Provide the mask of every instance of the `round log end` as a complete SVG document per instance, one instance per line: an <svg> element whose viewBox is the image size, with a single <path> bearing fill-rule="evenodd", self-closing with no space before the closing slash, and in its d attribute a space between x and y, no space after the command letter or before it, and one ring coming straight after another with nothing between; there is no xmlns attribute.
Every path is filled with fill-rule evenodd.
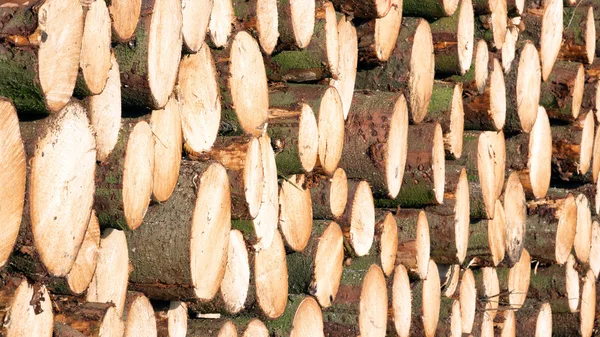
<svg viewBox="0 0 600 337"><path fill-rule="evenodd" d="M256 28L260 45L266 54L269 55L273 52L277 44L279 36L279 32L278 28L279 22L277 5L277 1L272 0L270 1L262 1L256 3ZM300 1L289 1L292 8L292 21L294 21L294 3ZM313 14L307 13L304 19L310 21L312 16L314 21L314 9Z"/></svg>
<svg viewBox="0 0 600 337"><path fill-rule="evenodd" d="M261 206L263 195L265 177L265 173L261 147L258 139L253 137L248 145L248 148L244 162L243 178L245 190L245 199L248 205L248 209L250 217L255 217L257 216Z"/></svg>
<svg viewBox="0 0 600 337"><path fill-rule="evenodd" d="M535 337L552 337L552 311L550 303L547 302L542 304L537 318L536 324Z"/></svg>
<svg viewBox="0 0 600 337"><path fill-rule="evenodd" d="M458 58L460 70L460 75L464 75L470 68L472 63L474 42L474 14L471 0L463 0L460 10L458 20L457 40L458 50Z"/></svg>
<svg viewBox="0 0 600 337"><path fill-rule="evenodd" d="M489 52L486 40L481 39L477 41L475 49L475 58L474 63L475 79L476 87L479 93L484 93L489 74L489 70L488 66L489 62Z"/></svg>
<svg viewBox="0 0 600 337"><path fill-rule="evenodd" d="M452 305L452 307L450 315L450 329L451 337L457 337L462 336L462 325L461 308L459 300L453 300Z"/></svg>
<svg viewBox="0 0 600 337"><path fill-rule="evenodd" d="M279 193L278 178L275 156L269 136L266 133L259 138L262 165L263 169L263 186L260 206L257 215L253 220L253 224L257 241L254 245L255 249L259 250L270 247L277 228L279 216L279 204L278 197Z"/></svg>
<svg viewBox="0 0 600 337"><path fill-rule="evenodd" d="M552 140L550 124L548 117L544 108L540 106L537 114L535 123L530 134L529 143L529 156L528 160L529 176L533 194L536 199L545 197L550 184L552 152Z"/></svg>
<svg viewBox="0 0 600 337"><path fill-rule="evenodd" d="M506 235L507 231L505 225L505 216L504 209L500 200L496 200L495 207L495 215L493 219L488 220L488 243L494 266L498 266L504 259L506 246Z"/></svg>
<svg viewBox="0 0 600 337"><path fill-rule="evenodd" d="M482 268L483 289L483 293L485 297L485 315L493 321L496 315L499 304L499 300L498 296L500 293L500 288L499 281L496 269L491 267ZM493 332L492 334L489 336L493 336Z"/></svg>
<svg viewBox="0 0 600 337"><path fill-rule="evenodd" d="M579 194L576 199L577 209L577 220L574 243L574 249L578 260L583 263L588 263L591 245L592 223L591 211L587 197L583 194Z"/></svg>
<svg viewBox="0 0 600 337"><path fill-rule="evenodd" d="M522 258L526 228L526 222L527 210L525 197L525 193L517 172L512 172L507 180L504 198L504 212L505 216L506 252L510 266L516 263Z"/></svg>
<svg viewBox="0 0 600 337"><path fill-rule="evenodd" d="M501 129L500 131L495 133L494 150L495 157L494 166L495 183L494 185L496 198L499 198L502 194L504 183L505 176L506 172L506 142L504 133Z"/></svg>
<svg viewBox="0 0 600 337"><path fill-rule="evenodd" d="M186 302L176 301L171 301L167 313L168 336L184 336L187 334L187 330L188 308Z"/></svg>
<svg viewBox="0 0 600 337"><path fill-rule="evenodd" d="M440 280L437 265L432 259L428 263L428 277L423 281L422 300L422 320L425 333L426 336L434 336L437 328L441 303L441 299Z"/></svg>
<svg viewBox="0 0 600 337"><path fill-rule="evenodd" d="M593 114L592 110L586 114L583 124L583 127L580 144L579 163L578 171L581 175L585 175L589 170L592 159L594 143L594 133L595 123Z"/></svg>
<svg viewBox="0 0 600 337"><path fill-rule="evenodd" d="M505 310L504 312L503 310L504 320L504 325L502 328L501 337L516 337L516 324L515 311L513 310Z"/></svg>
<svg viewBox="0 0 600 337"><path fill-rule="evenodd" d="M333 78L338 78L339 74L339 57L340 49L337 26L337 15L334 7L331 2L328 1L323 3L322 9L325 13L325 22L324 29L326 36L325 41L325 48L327 56L327 62L329 66L329 69Z"/></svg>
<svg viewBox="0 0 600 337"><path fill-rule="evenodd" d="M212 43L215 47L220 48L224 47L228 44L228 40L232 30L233 22L235 18L234 8L231 0L214 0L212 9L210 15L208 30L209 36Z"/></svg>
<svg viewBox="0 0 600 337"><path fill-rule="evenodd" d="M527 295L530 281L531 271L531 258L527 250L523 249L520 260L509 270L508 277L509 305L513 308L518 309L522 307Z"/></svg>
<svg viewBox="0 0 600 337"><path fill-rule="evenodd" d="M594 14L594 9L590 6L588 9L587 13L584 36L585 40L586 51L587 63L591 64L594 62L596 46L596 30Z"/></svg>
<svg viewBox="0 0 600 337"><path fill-rule="evenodd" d="M458 287L460 279L460 273L461 267L457 263L453 265L449 266L447 275L446 276L446 280L442 288L444 288L443 295L448 298L453 298L456 291ZM460 327L462 330L462 322Z"/></svg>
<svg viewBox="0 0 600 337"><path fill-rule="evenodd" d="M390 276L393 271L396 259L396 255L398 244L397 223L391 212L387 212L383 220L379 224L375 225L380 228L379 246L381 267L386 276Z"/></svg>
<svg viewBox="0 0 600 337"><path fill-rule="evenodd" d="M202 49L208 28L208 25L213 5L213 0L207 0L197 1L191 0L182 0L182 40L187 51L195 53Z"/></svg>
<svg viewBox="0 0 600 337"><path fill-rule="evenodd" d="M444 147L443 134L441 126L438 122L435 126L434 135L432 153L432 157L433 185L434 192L437 203L442 204L444 199L445 175L445 152Z"/></svg>
<svg viewBox="0 0 600 337"><path fill-rule="evenodd" d="M346 174L343 168L337 168L334 173L331 179L331 186L329 191L330 207L332 215L336 218L340 217L343 213L345 209L347 203L348 195L348 183Z"/></svg>
<svg viewBox="0 0 600 337"><path fill-rule="evenodd" d="M114 39L120 42L127 42L133 37L139 20L141 10L142 0L120 0L118 1L111 1L109 8L110 16L112 20L112 31Z"/></svg>
<svg viewBox="0 0 600 337"><path fill-rule="evenodd" d="M291 249L295 251L302 251L306 246L310 237L312 226L312 204L310 190L303 187L305 183L305 175L293 175L282 182L279 194L279 205L280 209L279 218L279 224L284 240Z"/></svg>
<svg viewBox="0 0 600 337"><path fill-rule="evenodd" d="M506 116L506 92L504 76L501 64L495 57L493 63L493 69L489 79L490 93L490 109L489 114L491 115L494 127L496 130L500 130L504 127Z"/></svg>
<svg viewBox="0 0 600 337"><path fill-rule="evenodd" d="M87 289L91 281L97 266L100 240L100 229L98 220L94 211L93 210L90 219L83 242L78 252L77 257L70 271L66 276L67 285L74 294L81 294Z"/></svg>
<svg viewBox="0 0 600 337"><path fill-rule="evenodd" d="M111 65L111 20L108 9L105 2L101 1L95 1L91 3L85 16L85 20L81 47L80 66L84 81L91 94L96 95L101 93L105 87Z"/></svg>
<svg viewBox="0 0 600 337"><path fill-rule="evenodd" d="M417 220L416 235L416 263L418 274L421 279L426 279L428 275L429 270L430 252L430 237L429 226L425 211L420 210Z"/></svg>
<svg viewBox="0 0 600 337"><path fill-rule="evenodd" d="M286 254L282 238L278 231L276 233L270 246L261 250L256 253L254 263L254 273L257 301L262 311L268 318L272 319L277 318L283 314L287 303L288 291L288 274L286 262Z"/></svg>
<svg viewBox="0 0 600 337"><path fill-rule="evenodd" d="M111 63L111 67L107 75L106 84L102 92L98 95L94 95L87 98L87 104L90 123L95 131L96 147L97 154L95 159L101 163L105 161L111 153L118 141L119 132L121 125L121 83L120 79L119 66L114 53L111 53L110 59Z"/></svg>
<svg viewBox="0 0 600 337"><path fill-rule="evenodd" d="M502 46L501 53L502 67L505 73L509 73L511 69L514 59L516 55L516 50L517 46L516 45L519 33L518 28L512 27L507 29L504 42Z"/></svg>
<svg viewBox="0 0 600 337"><path fill-rule="evenodd" d="M408 109L404 95L400 95L395 104L393 113L391 119L389 132L386 145L385 157L386 173L386 181L389 197L394 198L397 196L400 190L406 164L408 145Z"/></svg>
<svg viewBox="0 0 600 337"><path fill-rule="evenodd" d="M467 334L471 333L475 317L476 308L477 300L477 292L475 286L475 279L473 273L471 269L466 269L462 277L460 287L460 294L459 299L460 303L462 327L462 332Z"/></svg>
<svg viewBox="0 0 600 337"><path fill-rule="evenodd" d="M245 331L243 332L242 337L267 337L269 336L269 332L267 328L264 324L263 322L258 319L253 319L247 326Z"/></svg>
<svg viewBox="0 0 600 337"><path fill-rule="evenodd" d="M463 87L462 83L458 83L454 86L450 114L450 129L448 138L449 142L449 151L452 157L459 159L462 155L464 128L464 109L462 95L463 97Z"/></svg>
<svg viewBox="0 0 600 337"><path fill-rule="evenodd" d="M542 80L546 81L550 75L551 72L558 55L562 41L563 25L563 0L549 0L546 4L544 11L540 36L540 55L542 71Z"/></svg>
<svg viewBox="0 0 600 337"><path fill-rule="evenodd" d="M494 212L496 196L495 165L495 150L496 132L484 132L480 134L478 141L477 158L477 168L484 204L488 219L494 218Z"/></svg>
<svg viewBox="0 0 600 337"><path fill-rule="evenodd" d="M213 162L198 179L197 197L195 203L192 219L190 250L190 269L195 295L201 300L209 300L213 298L220 286L225 270L231 224L231 211L229 181L225 168L219 164ZM212 249L205 249L208 245Z"/></svg>
<svg viewBox="0 0 600 337"><path fill-rule="evenodd" d="M600 171L600 125L595 131L595 135L593 147L592 160L592 179L595 183L598 179Z"/></svg>
<svg viewBox="0 0 600 337"><path fill-rule="evenodd" d="M84 25L83 10L80 2L76 0L61 0L57 1L44 2L39 8L38 30L46 37L41 41L37 55L38 66L37 66L39 82L46 101L46 106L50 112L57 112L65 107L70 100L75 86L79 67Z"/></svg>
<svg viewBox="0 0 600 337"><path fill-rule="evenodd" d="M36 286L30 285L26 279L17 279L14 281L19 283L11 298L8 298L9 303L4 303L7 307L6 318L10 318L1 325L3 331L8 336L32 336L49 337L53 335L53 323L52 302L45 286Z"/></svg>
<svg viewBox="0 0 600 337"><path fill-rule="evenodd" d="M181 161L182 137L182 133L180 111L180 106L175 96L171 96L164 109L152 111L150 124L155 141L154 148L154 167L152 189L152 195L155 200L159 202L164 202L170 197L176 186L179 174L179 170Z"/></svg>
<svg viewBox="0 0 600 337"><path fill-rule="evenodd" d="M296 44L300 49L306 48L309 44L314 31L315 21L315 1L309 0L297 0L293 1L290 1L291 17L293 32Z"/></svg>
<svg viewBox="0 0 600 337"><path fill-rule="evenodd" d="M329 87L322 96L318 117L319 142L318 149L318 154L320 165L327 174L331 175L336 169L342 154L344 135L344 111L342 98L335 87Z"/></svg>
<svg viewBox="0 0 600 337"><path fill-rule="evenodd" d="M579 282L580 282L578 271L575 268L577 263L575 257L571 254L570 254L565 265L565 272L566 276L565 285L567 298L569 309L572 313L576 312L579 306L580 286Z"/></svg>
<svg viewBox="0 0 600 337"><path fill-rule="evenodd" d="M338 31L339 51L339 61L338 68L339 74L338 78L330 80L330 85L334 86L338 91L341 98L343 109L343 114L344 120L347 118L351 105L354 92L356 78L358 59L358 39L356 29L350 18L343 16L340 20L337 27ZM383 1L389 4L389 0L377 0Z"/></svg>
<svg viewBox="0 0 600 337"><path fill-rule="evenodd" d="M154 154L155 143L152 130L148 123L144 121L140 121L134 127L128 139L123 167L123 208L127 225L129 229L133 230L141 225L148 208L153 190Z"/></svg>
<svg viewBox="0 0 600 337"><path fill-rule="evenodd" d="M290 337L314 336L316 337L323 336L323 330L324 328L322 312L320 306L314 298L310 297L306 297L299 305L294 316L292 325L293 327L290 333Z"/></svg>
<svg viewBox="0 0 600 337"><path fill-rule="evenodd" d="M583 64L579 64L576 76L574 80L574 83L572 95L572 108L571 112L573 119L577 119L580 113L584 94L585 86L585 70Z"/></svg>
<svg viewBox="0 0 600 337"><path fill-rule="evenodd" d="M517 74L516 92L517 100L517 110L521 127L524 132L529 133L533 127L537 116L540 97L541 77L541 67L539 58L539 54L534 44L528 41L521 51Z"/></svg>
<svg viewBox="0 0 600 337"><path fill-rule="evenodd" d="M585 279L582 292L582 299L587 299L582 301L580 313L580 331L582 336L591 336L593 332L595 324L596 310L596 300L596 280L594 275L592 271L588 269Z"/></svg>
<svg viewBox="0 0 600 337"><path fill-rule="evenodd" d="M299 153L300 161L305 172L311 172L316 164L318 156L319 137L317 120L313 111L309 105L305 103L301 103L301 112L299 120L298 143L297 147Z"/></svg>
<svg viewBox="0 0 600 337"><path fill-rule="evenodd" d="M410 63L410 70L408 87L410 94L409 102L412 121L416 124L420 123L426 116L433 89L434 75L435 68L434 59L434 52L432 35L429 23L425 19L420 19L414 35L414 45L419 47L412 49Z"/></svg>
<svg viewBox="0 0 600 337"><path fill-rule="evenodd" d="M3 219L2 231L0 233L0 267L5 265L12 251L17 238L21 222L24 205L26 173L26 161L25 152L21 136L18 118L15 108L10 101L4 99L0 99L0 133L3 139L0 145L0 157L2 160L0 163L0 200L3 200L3 206L0 210L0 218Z"/></svg>
<svg viewBox="0 0 600 337"><path fill-rule="evenodd" d="M127 295L125 331L124 337L145 336L157 336L157 330L156 321L152 305L146 296L140 293L130 293Z"/></svg>
<svg viewBox="0 0 600 337"><path fill-rule="evenodd" d="M508 22L507 11L506 0L497 0L495 5L492 9L491 18L490 22L491 26L493 41L495 48L499 50L503 47L505 40L507 29L507 20Z"/></svg>
<svg viewBox="0 0 600 337"><path fill-rule="evenodd" d="M469 194L469 183L467 177L466 169L462 167L460 174L455 194L455 201L454 210L455 214L454 221L454 225L456 252L457 259L462 265L467 253L469 234L470 213Z"/></svg>
<svg viewBox="0 0 600 337"><path fill-rule="evenodd" d="M48 119L41 136L37 141L35 151L30 163L31 167L29 189L31 228L35 245L42 261L50 273L55 276L65 276L70 270L75 260L89 222L92 206L95 186L94 179L96 152L95 140L88 121L86 109L78 102L72 101L58 113Z"/></svg>
<svg viewBox="0 0 600 337"><path fill-rule="evenodd" d="M325 308L329 307L336 296L341 279L343 268L344 249L343 244L343 234L339 225L332 221L325 230L322 235L318 245L314 262L314 277L310 293L315 296L321 306Z"/></svg>
<svg viewBox="0 0 600 337"><path fill-rule="evenodd" d="M385 335L387 326L387 320L388 300L386 282L384 275L380 267L376 265L371 265L363 281L360 297L360 309L358 319L360 332L361 336L378 336Z"/></svg>
<svg viewBox="0 0 600 337"><path fill-rule="evenodd" d="M112 306L107 309L106 313L100 327L99 332L99 336L123 336L125 328L125 322L121 319L121 315L117 311L116 307Z"/></svg>
<svg viewBox="0 0 600 337"><path fill-rule="evenodd" d="M242 233L238 230L230 230L229 239L226 269L221 283L220 290L225 307L228 312L234 314L242 310L248 294L248 289L250 281L250 268L247 248Z"/></svg>
<svg viewBox="0 0 600 337"><path fill-rule="evenodd" d="M221 104L219 96L219 87L217 81L217 73L210 50L204 43L197 53L184 56L180 62L178 78L178 88L177 92L180 105L180 109L183 137L186 145L196 152L208 151L216 140L221 118Z"/></svg>
<svg viewBox="0 0 600 337"><path fill-rule="evenodd" d="M388 14L381 18L375 20L375 32L374 36L375 42L375 48L377 59L382 62L388 61L396 45L396 41L400 30L402 18L402 0L391 0L392 4Z"/></svg>
<svg viewBox="0 0 600 337"><path fill-rule="evenodd" d="M590 258L589 262L590 268L593 272L595 277L597 278L600 272L600 225L598 221L594 221L592 227L592 241L590 254Z"/></svg>
<svg viewBox="0 0 600 337"><path fill-rule="evenodd" d="M244 132L256 136L260 136L264 132L268 115L268 103L269 105L267 80L265 68L260 50L258 44L249 33L243 31L236 34L231 46L229 87L231 94L233 105L239 122Z"/></svg>
<svg viewBox="0 0 600 337"><path fill-rule="evenodd" d="M395 267L392 285L392 308L391 306L395 330L398 336L403 337L408 337L410 334L412 307L412 299L410 281L406 268L401 264Z"/></svg>
<svg viewBox="0 0 600 337"><path fill-rule="evenodd" d="M577 206L575 198L570 192L565 199L562 207L560 210L556 234L556 240L555 257L558 264L564 264L572 251L576 229L577 221Z"/></svg>
<svg viewBox="0 0 600 337"><path fill-rule="evenodd" d="M356 189L354 196L352 198L352 202L348 205L350 213L349 219L350 225L350 242L357 256L362 256L367 255L373 243L375 219L375 214L374 201L371 188L366 181L361 181Z"/></svg>

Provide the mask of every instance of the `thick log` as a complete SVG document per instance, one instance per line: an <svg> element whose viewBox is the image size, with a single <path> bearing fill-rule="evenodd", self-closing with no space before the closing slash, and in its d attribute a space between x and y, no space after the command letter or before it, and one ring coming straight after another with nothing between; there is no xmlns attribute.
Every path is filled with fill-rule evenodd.
<svg viewBox="0 0 600 337"><path fill-rule="evenodd" d="M343 213L337 220L351 249L351 253L357 256L363 256L368 254L373 242L375 227L375 212L372 191L368 183L364 181L353 181L348 183L348 197L346 207Z"/></svg>
<svg viewBox="0 0 600 337"><path fill-rule="evenodd" d="M144 224L138 230L127 233L130 261L133 267L133 271L130 276L131 288L145 293L150 298L164 300L196 299L211 300L218 291L225 270L231 214L229 185L225 168L219 164L207 162L183 162L180 170L178 184L171 198L166 202L152 206L148 211ZM212 249L208 250L203 248L210 243Z"/></svg>
<svg viewBox="0 0 600 337"><path fill-rule="evenodd" d="M315 14L314 33L307 46L303 49L293 48L295 50L283 50L270 57L265 58L265 65L268 78L272 81L295 82L309 82L322 80L328 78L337 78L339 74L339 47L337 29L337 20L334 7L331 2L326 2L317 6Z"/></svg>
<svg viewBox="0 0 600 337"><path fill-rule="evenodd" d="M52 303L55 311L54 318L54 332L53 336L58 337L86 336L95 337L103 336L107 334L123 332L123 325L115 307L110 303L86 302L80 298L74 298L66 296L52 296Z"/></svg>
<svg viewBox="0 0 600 337"><path fill-rule="evenodd" d="M394 48L399 33L402 20L402 0L392 0L390 10L384 17L360 23L357 27L358 47L358 56L359 64L366 66L373 66L381 64L389 59Z"/></svg>
<svg viewBox="0 0 600 337"><path fill-rule="evenodd" d="M559 53L562 40L563 30L563 0L551 0L547 1L528 1L526 10L522 17L523 19L522 24L526 27L521 36L521 40L531 40L539 51L542 71L542 80L547 81L551 73Z"/></svg>
<svg viewBox="0 0 600 337"><path fill-rule="evenodd" d="M344 16L339 20L338 25L339 57L339 77L330 80L329 84L337 89L341 97L344 115L345 120L348 115L351 106L357 78L358 50L358 41L356 29L354 24L349 17Z"/></svg>
<svg viewBox="0 0 600 337"><path fill-rule="evenodd" d="M158 302L152 303L154 308L157 331L157 337L173 337L184 336L187 334L188 318L188 307L185 302L177 301L173 301L169 302Z"/></svg>
<svg viewBox="0 0 600 337"><path fill-rule="evenodd" d="M400 192L406 164L408 137L408 109L403 95L398 93L370 92L363 93L355 92L352 106L345 127L344 136L345 134L343 154L340 161L339 166L343 168L349 178L366 179L376 195L393 198Z"/></svg>
<svg viewBox="0 0 600 337"><path fill-rule="evenodd" d="M348 194L348 182L346 172L341 168L337 168L331 178L317 173L313 173L307 176L307 185L310 189L311 195L311 200L314 201L312 206L314 219L335 219L341 216L346 206Z"/></svg>
<svg viewBox="0 0 600 337"><path fill-rule="evenodd" d="M420 123L425 117L432 93L434 73L434 50L430 26L424 19L404 18L394 50L386 64L372 69L359 71L356 76L356 88L386 91L402 92L407 100L410 112L409 118L412 123Z"/></svg>
<svg viewBox="0 0 600 337"><path fill-rule="evenodd" d="M480 94L470 94L463 100L464 110L465 129L486 130L501 130L504 126L506 118L506 90L504 76L499 60L493 58L493 67L487 84L484 91Z"/></svg>
<svg viewBox="0 0 600 337"><path fill-rule="evenodd" d="M553 173L561 179L567 181L590 181L590 176L588 173L592 160L594 141L594 117L592 113L587 113L580 116L574 123L567 126L556 126L552 127L552 165Z"/></svg>
<svg viewBox="0 0 600 337"><path fill-rule="evenodd" d="M391 0L371 0L367 1L347 0L334 0L333 3L337 10L345 14L356 18L367 19L372 19L384 17L389 12L391 5Z"/></svg>
<svg viewBox="0 0 600 337"><path fill-rule="evenodd" d="M124 337L144 336L153 337L157 337L157 330L156 321L153 308L148 298L142 293L129 291L126 298L124 318L126 318L125 325L125 330Z"/></svg>
<svg viewBox="0 0 600 337"><path fill-rule="evenodd" d="M324 337L323 317L322 316L321 308L315 299L309 296L301 295L293 295L288 298L286 309L283 315L277 319L272 321L267 321L266 325L270 332L270 336L281 337L287 336L294 337L307 336Z"/></svg>
<svg viewBox="0 0 600 337"><path fill-rule="evenodd" d="M403 15L407 17L422 17L428 19L436 19L444 17L452 16L458 8L459 1L455 0L432 0L422 1L408 0L403 2Z"/></svg>
<svg viewBox="0 0 600 337"><path fill-rule="evenodd" d="M4 41L0 46L1 67L0 95L10 98L20 113L40 113L57 112L63 109L71 99L77 78L80 60L84 21L83 9L79 1L71 0L54 0L37 5L31 4L26 6L2 8L0 19L3 23L0 33ZM43 12L42 19L38 17Z"/></svg>
<svg viewBox="0 0 600 337"><path fill-rule="evenodd" d="M207 34L209 21L213 6L214 0L204 0L200 1L186 0L182 0L182 39L185 50L191 53L195 53L203 49L203 45Z"/></svg>
<svg viewBox="0 0 600 337"><path fill-rule="evenodd" d="M457 11L450 17L439 19L431 24L432 37L433 41L435 57L435 73L445 75L463 75L470 69L473 54L474 34L474 20L473 7L471 1L467 0L462 2Z"/></svg>
<svg viewBox="0 0 600 337"><path fill-rule="evenodd" d="M3 136L3 141L0 147L0 158L3 158L0 167L0 198L5 205L0 212L0 216L3 220L3 229L0 233L0 268L6 264L15 244L18 235L24 208L26 180L26 156L15 108L9 100L0 97L0 132Z"/></svg>
<svg viewBox="0 0 600 337"><path fill-rule="evenodd" d="M182 20L181 1L167 1L143 0L141 16L136 28L133 43L118 44L114 49L121 72L122 92L122 102L124 107L159 109L166 105L175 85L181 56L182 44L181 32Z"/></svg>
<svg viewBox="0 0 600 337"><path fill-rule="evenodd" d="M24 278L3 275L0 284L0 326L0 332L6 336L30 336L51 337L53 330L53 323L52 302L46 287L42 284L31 284Z"/></svg>
<svg viewBox="0 0 600 337"><path fill-rule="evenodd" d="M584 5L573 8L565 8L563 13L564 17L569 19L568 24L564 26L563 39L558 57L558 59L575 62L580 62L586 64L590 64L594 61L596 46L596 29L594 19L594 12L593 7Z"/></svg>
<svg viewBox="0 0 600 337"><path fill-rule="evenodd" d="M428 109L428 113L424 122L438 122L442 129L446 159L457 159L461 157L462 153L464 125L463 91L463 87L462 83L439 82L437 80L434 84L432 96Z"/></svg>
<svg viewBox="0 0 600 337"><path fill-rule="evenodd" d="M546 82L543 82L541 86L540 105L545 108L550 118L568 122L572 122L576 120L580 114L584 91L585 75L583 64L559 61L555 65L553 70Z"/></svg>
<svg viewBox="0 0 600 337"><path fill-rule="evenodd" d="M270 93L270 104L271 108L283 109L289 111L296 111L299 103L305 103L309 105L317 117L317 125L319 137L318 144L318 163L315 165L320 167L326 174L331 175L337 167L341 157L344 139L344 125L343 105L341 97L336 88L329 86L320 86L301 84L288 84L283 87ZM290 165L293 167L281 167L283 172L293 172L294 165ZM280 162L280 166L284 163Z"/></svg>

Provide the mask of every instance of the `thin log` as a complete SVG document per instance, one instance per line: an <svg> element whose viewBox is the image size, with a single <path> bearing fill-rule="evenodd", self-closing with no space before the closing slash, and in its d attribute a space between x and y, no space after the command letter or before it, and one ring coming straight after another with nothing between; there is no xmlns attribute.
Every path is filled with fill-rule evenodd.
<svg viewBox="0 0 600 337"><path fill-rule="evenodd" d="M567 181L590 181L590 175L588 173L592 160L594 141L594 117L592 113L587 113L580 116L575 123L565 126L556 126L552 128L553 147L552 160L553 173L561 179Z"/></svg>
<svg viewBox="0 0 600 337"><path fill-rule="evenodd" d="M351 248L353 254L357 256L365 256L369 251L373 242L375 223L375 212L372 192L368 183L364 180L359 182L355 181L349 183L347 205L343 213L337 220Z"/></svg>
<svg viewBox="0 0 600 337"><path fill-rule="evenodd" d="M487 41L491 50L501 50L505 42L507 31L508 12L507 1L503 0L488 1L486 0L474 0L474 8L476 15L479 15L475 22L476 27L475 32L475 38L481 38ZM490 9L490 2L493 7ZM484 6L480 4L488 4Z"/></svg>
<svg viewBox="0 0 600 337"><path fill-rule="evenodd" d="M203 49L204 40L207 34L209 21L213 6L214 0L192 1L194 0L182 0L182 39L185 50L191 53L196 53Z"/></svg>
<svg viewBox="0 0 600 337"><path fill-rule="evenodd" d="M143 0L114 0L109 2L109 10L112 23L112 31L113 39L121 43L129 41L134 38L136 27L140 18L140 14L142 9L142 4Z"/></svg>
<svg viewBox="0 0 600 337"><path fill-rule="evenodd" d="M278 2L277 7L279 25L278 29L279 33L279 41L277 41L280 45L293 46L302 49L306 48L309 44L313 35L315 24L316 5L314 1L303 1L288 1ZM264 48L268 53L268 48ZM256 17L260 20L261 16ZM259 22L259 27L261 26Z"/></svg>
<svg viewBox="0 0 600 337"><path fill-rule="evenodd" d="M462 96L463 96L463 87L462 83L453 84L448 82L440 82L436 81L434 84L432 99L428 108L428 114L424 122L429 122L434 121L439 123L442 128L444 143L444 148L447 159L459 159L462 155L464 124L464 112Z"/></svg>
<svg viewBox="0 0 600 337"><path fill-rule="evenodd" d="M312 226L312 203L310 190L304 186L307 177L301 175L291 175L288 179L283 181L279 193L279 203L280 207L279 218L279 227L285 242L288 247L295 251L302 251L308 243L310 237Z"/></svg>
<svg viewBox="0 0 600 337"><path fill-rule="evenodd" d="M493 67L487 84L482 94L468 95L464 102L464 109L465 129L486 130L500 130L504 127L506 116L506 90L503 72L499 61L494 58L493 63Z"/></svg>
<svg viewBox="0 0 600 337"><path fill-rule="evenodd" d="M389 59L394 48L399 33L402 20L402 14L403 0L392 0L390 10L384 17L364 22L357 26L359 61L361 65L373 66L381 64Z"/></svg>
<svg viewBox="0 0 600 337"><path fill-rule="evenodd" d="M355 88L357 77L358 51L358 41L356 29L349 17L344 16L339 20L338 25L339 57L339 77L330 80L329 84L337 89L341 97L344 115L345 120L349 113Z"/></svg>
<svg viewBox="0 0 600 337"><path fill-rule="evenodd" d="M287 35L282 30L288 28L292 22L291 13L283 11L289 10L289 6L282 5L278 10L279 3L273 0L265 1L246 1L232 0L231 5L223 3L224 9L228 6L232 6L231 15L228 11L223 11L220 16L211 17L210 27L217 27L216 31L211 33L212 43L218 48L225 47L231 42L227 40L231 23L232 15L233 21L234 31L247 31L253 35L258 41L261 46L263 51L268 55L272 53L278 42L278 38L283 38ZM304 6L301 1L295 6L300 7ZM214 22L211 20L218 20L221 22Z"/></svg>
<svg viewBox="0 0 600 337"><path fill-rule="evenodd" d="M0 331L3 335L10 336L26 336L33 335L43 337L52 337L53 327L52 301L46 288L43 284L32 285L24 278L8 276L2 278L0 284L0 325Z"/></svg>
<svg viewBox="0 0 600 337"><path fill-rule="evenodd" d="M546 108L549 118L570 122L575 121L579 116L583 99L585 78L585 73L583 64L560 61L555 64L553 70L546 82L542 83L540 99L540 105Z"/></svg>
<svg viewBox="0 0 600 337"><path fill-rule="evenodd" d="M314 173L307 176L307 184L310 188L311 195L311 199L314 200L313 205L313 219L335 219L341 216L346 206L348 195L348 184L346 172L341 168L337 168L332 177Z"/></svg>
<svg viewBox="0 0 600 337"><path fill-rule="evenodd" d="M94 1L88 6L84 6L84 18L83 34L81 44L81 53L79 62L81 82L80 82L87 92L93 95L101 94L107 82L108 74L112 66L111 57L111 19L106 2L102 1Z"/></svg>

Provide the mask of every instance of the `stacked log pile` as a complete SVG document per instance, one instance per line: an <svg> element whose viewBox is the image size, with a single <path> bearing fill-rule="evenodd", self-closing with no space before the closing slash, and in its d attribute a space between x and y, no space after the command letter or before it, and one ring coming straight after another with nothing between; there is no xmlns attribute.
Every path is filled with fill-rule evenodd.
<svg viewBox="0 0 600 337"><path fill-rule="evenodd" d="M598 280L600 269L600 6L599 0L251 0L4 0L0 8L0 336L335 336L594 336L600 331Z"/></svg>

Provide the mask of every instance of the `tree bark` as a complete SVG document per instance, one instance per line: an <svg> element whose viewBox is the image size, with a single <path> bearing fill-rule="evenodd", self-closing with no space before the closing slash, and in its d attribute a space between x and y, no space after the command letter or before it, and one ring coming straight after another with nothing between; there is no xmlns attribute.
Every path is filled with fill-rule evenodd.
<svg viewBox="0 0 600 337"><path fill-rule="evenodd" d="M345 14L356 18L367 19L372 19L384 17L389 11L391 6L391 1L379 1L371 0L367 1L347 0L334 0L333 3L337 10Z"/></svg>
<svg viewBox="0 0 600 337"><path fill-rule="evenodd" d="M52 301L55 309L54 324L54 336L59 337L86 336L97 337L118 327L120 318L117 313L115 307L110 303L86 302L81 299L63 296L53 296Z"/></svg>
<svg viewBox="0 0 600 337"><path fill-rule="evenodd" d="M561 46L558 58L562 60L587 64L591 64L594 60L596 39L596 29L594 19L600 19L594 17L594 9L590 6L583 5L572 8L565 8L563 15L569 19L567 26L566 24L563 33L563 42Z"/></svg>
<svg viewBox="0 0 600 337"><path fill-rule="evenodd" d="M403 15L407 17L422 17L428 19L428 20L451 16L454 14L458 6L458 1L448 0L432 0L422 1L408 0L403 2Z"/></svg>
<svg viewBox="0 0 600 337"><path fill-rule="evenodd" d="M580 113L583 98L585 78L583 65L577 63L565 62L561 61L556 63L552 72L547 81L542 83L541 87L540 104L545 107L549 117L560 121L573 122L577 119Z"/></svg>
<svg viewBox="0 0 600 337"><path fill-rule="evenodd" d="M187 305L185 302L175 301L170 302L156 302L152 304L155 312L155 316L157 329L157 337L170 337L181 336L187 334L188 320L188 314Z"/></svg>
<svg viewBox="0 0 600 337"><path fill-rule="evenodd" d="M594 117L591 113L582 114L573 124L566 126L553 126L552 131L553 144L552 163L553 173L561 179L567 181L578 181L591 182L591 176L589 169L591 165L592 159L594 140Z"/></svg>

